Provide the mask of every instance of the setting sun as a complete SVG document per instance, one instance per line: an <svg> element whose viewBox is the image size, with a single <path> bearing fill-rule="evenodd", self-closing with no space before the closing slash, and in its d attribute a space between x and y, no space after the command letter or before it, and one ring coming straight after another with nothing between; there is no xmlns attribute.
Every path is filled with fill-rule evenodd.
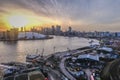
<svg viewBox="0 0 120 80"><path fill-rule="evenodd" d="M10 16L8 19L9 22L11 26L16 27L22 27L28 24L28 20L25 16L19 15L12 15L14 16Z"/></svg>

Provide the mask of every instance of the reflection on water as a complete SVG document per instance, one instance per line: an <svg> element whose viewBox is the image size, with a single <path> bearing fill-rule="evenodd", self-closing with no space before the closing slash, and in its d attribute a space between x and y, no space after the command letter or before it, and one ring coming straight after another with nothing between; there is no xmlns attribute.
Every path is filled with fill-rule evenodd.
<svg viewBox="0 0 120 80"><path fill-rule="evenodd" d="M26 54L34 54L36 53L36 49L38 49L38 53L41 53L44 47L44 55L48 55L52 53L54 53L54 49L53 49L55 46L55 52L64 51L68 49L66 48L73 49L79 48L81 47L88 46L89 44L89 43L88 39L74 37L74 38L63 37L59 36L54 36L54 39L44 40L30 40L26 41L10 42L2 42L1 40L0 45L0 62L16 61L25 61L25 58Z"/></svg>

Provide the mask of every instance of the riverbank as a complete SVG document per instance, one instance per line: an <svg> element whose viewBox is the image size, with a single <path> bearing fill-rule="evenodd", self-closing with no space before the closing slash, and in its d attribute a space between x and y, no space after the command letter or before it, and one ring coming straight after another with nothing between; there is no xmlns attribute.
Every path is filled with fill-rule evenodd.
<svg viewBox="0 0 120 80"><path fill-rule="evenodd" d="M48 37L50 36L43 38L29 38L31 39L23 38L15 40L4 39L0 39L0 41L15 41L28 40L42 40L53 39L55 37Z"/></svg>
<svg viewBox="0 0 120 80"><path fill-rule="evenodd" d="M44 54L42 55L49 55L54 53L59 52L65 51L69 49L71 50L79 48L86 46L89 46L90 45L89 42L92 41L84 38L73 37L71 38L59 36L52 36L54 37L53 39L41 40L26 40L12 41L14 42L10 41L0 41L0 52L1 50L0 55L0 60L1 62L14 61L18 61L25 62L25 58L26 54L32 54L30 55L35 54L41 54L44 47ZM38 49L38 52L36 53L36 49Z"/></svg>
<svg viewBox="0 0 120 80"><path fill-rule="evenodd" d="M57 52L56 53L45 56L39 54L38 56L38 54L26 56L28 57L25 58L30 60L30 65L32 62L32 66L34 66L29 69L29 70L37 67L42 72L47 74L48 75L47 77L51 79L49 80L75 80L82 79L91 80L90 76L94 76L92 77L96 80L100 80L100 72L102 71L103 67L107 62L102 60L102 62L100 59L101 55L106 57L103 58L109 58L113 60L118 58L119 57L115 58L114 55L116 56L116 54L113 54L110 52L107 53L102 51L103 53L102 55L100 51L99 53L99 49L102 49L100 48L93 48L89 46L84 47L80 48L79 48L65 51ZM13 68L13 66L9 66L9 65L6 67L9 67ZM81 59L81 56L85 56L83 57ZM99 57L99 59L95 59L98 58L98 55ZM6 65L6 63L3 63L4 66L4 64ZM93 58L93 56L95 57L97 57L95 58ZM27 64L29 62L28 60ZM109 54L110 56L107 55ZM114 59L111 58L113 57ZM82 78L81 76L82 74ZM93 75L94 74L96 75Z"/></svg>

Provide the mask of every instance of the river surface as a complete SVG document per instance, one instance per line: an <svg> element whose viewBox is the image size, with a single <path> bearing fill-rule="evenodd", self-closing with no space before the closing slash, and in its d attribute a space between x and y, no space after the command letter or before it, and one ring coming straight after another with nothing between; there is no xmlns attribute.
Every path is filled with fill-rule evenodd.
<svg viewBox="0 0 120 80"><path fill-rule="evenodd" d="M28 54L41 54L43 50L44 47L44 55L54 54L52 53L57 52L66 51L69 47L69 49L73 49L80 48L85 46L89 46L90 39L89 39L74 37L69 38L69 37L56 36L55 35L53 39L43 40L32 40L22 41L12 42L8 42L0 41L0 63L2 62L6 62L15 61L24 62L25 60L25 56Z"/></svg>

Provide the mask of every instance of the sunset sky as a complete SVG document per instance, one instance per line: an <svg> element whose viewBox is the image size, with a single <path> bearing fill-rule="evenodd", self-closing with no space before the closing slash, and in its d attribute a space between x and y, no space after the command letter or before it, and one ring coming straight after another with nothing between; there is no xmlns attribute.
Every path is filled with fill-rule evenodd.
<svg viewBox="0 0 120 80"><path fill-rule="evenodd" d="M23 22L27 21L26 22L23 26L29 26L27 27L34 26L44 26L57 25L57 24L62 26L63 29L65 29L69 26L73 27L74 30L85 31L95 31L93 30L100 31L120 31L120 0L0 0L0 30L2 30L9 29L11 25L12 27L14 23L14 21L19 21L20 19L24 19ZM22 22L21 25L19 25L15 24L14 27L20 27L22 26ZM13 19L15 18L19 19L19 20ZM17 17L14 16L19 16Z"/></svg>

